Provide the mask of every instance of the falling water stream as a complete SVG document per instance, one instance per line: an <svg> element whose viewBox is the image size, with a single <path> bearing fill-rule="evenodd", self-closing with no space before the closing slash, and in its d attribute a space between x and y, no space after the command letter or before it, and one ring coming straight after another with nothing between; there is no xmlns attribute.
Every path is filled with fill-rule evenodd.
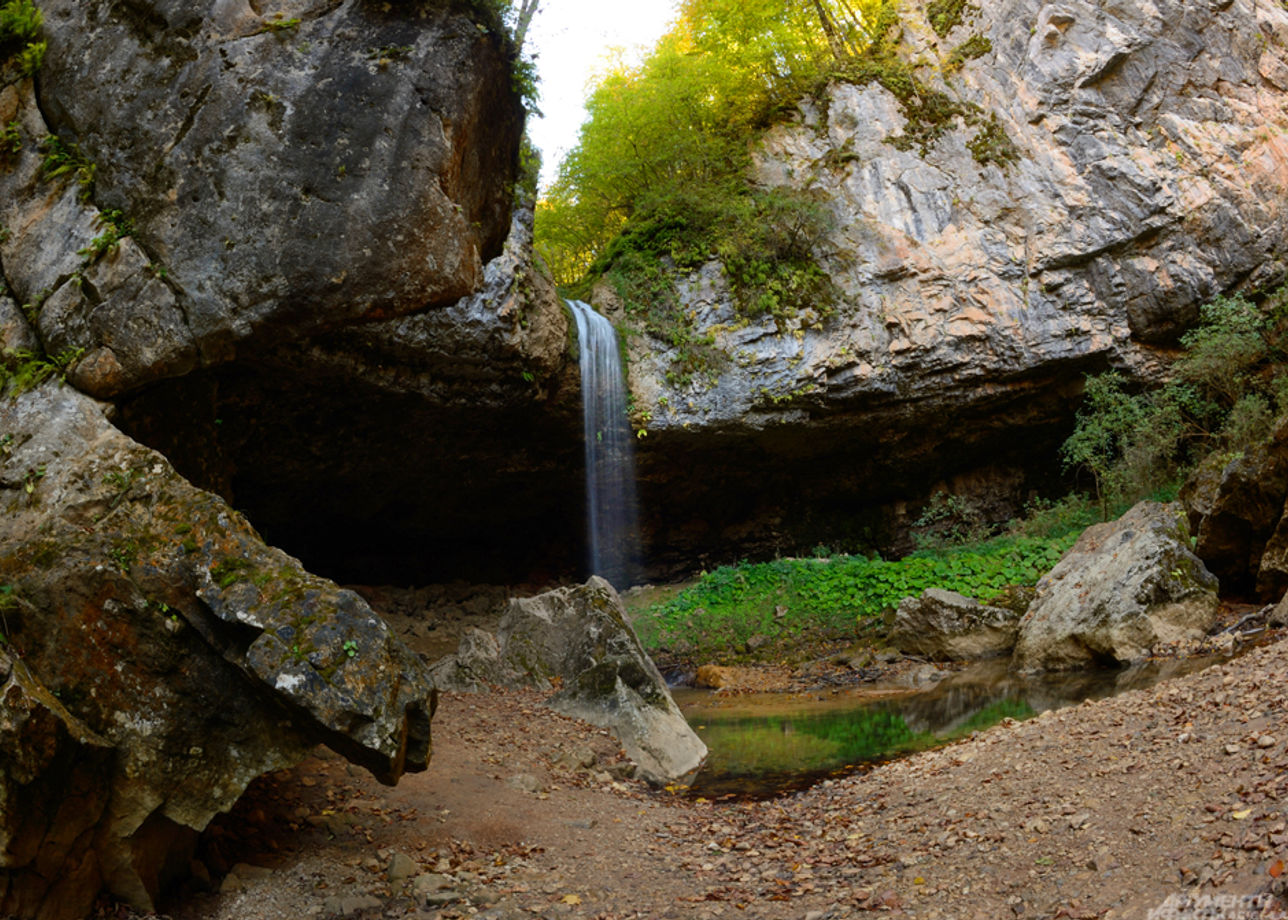
<svg viewBox="0 0 1288 920"><path fill-rule="evenodd" d="M582 386L586 476L588 562L591 574L599 574L619 589L629 586L639 573L639 546L635 482L633 438L627 411L627 393L617 336L611 323L583 301L568 301L577 325Z"/></svg>

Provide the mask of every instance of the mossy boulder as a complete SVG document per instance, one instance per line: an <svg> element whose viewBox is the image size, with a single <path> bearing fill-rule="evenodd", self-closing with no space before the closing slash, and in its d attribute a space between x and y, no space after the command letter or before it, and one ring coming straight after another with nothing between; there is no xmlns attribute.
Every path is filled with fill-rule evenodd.
<svg viewBox="0 0 1288 920"><path fill-rule="evenodd" d="M529 598L512 598L494 639L474 629L464 637L458 654L435 665L435 677L445 689L477 689L481 682L535 687L554 692L547 703L559 712L611 729L639 769L638 776L660 784L680 779L696 771L706 758L706 747L688 725L672 699L665 682L626 620L620 599L608 581L594 576L584 585L561 588Z"/></svg>
<svg viewBox="0 0 1288 920"><path fill-rule="evenodd" d="M1186 515L1180 503L1141 502L1118 520L1090 527L1038 585L1034 601L1021 620L1012 666L1021 670L1066 669L1098 664L1117 665L1143 659L1157 643L1200 637L1214 624L1218 606L1217 580L1192 551Z"/></svg>
<svg viewBox="0 0 1288 920"><path fill-rule="evenodd" d="M141 910L151 910L171 876L187 871L196 836L216 813L228 810L256 776L295 763L321 741L388 782L427 765L433 690L423 666L359 597L305 571L294 558L264 544L238 511L180 478L162 456L128 439L107 421L99 404L70 388L53 382L0 401L0 599L9 685L0 700L0 731L13 734L0 757L0 796L44 809L34 817L21 807L0 807L0 836L23 843L0 849L0 914L58 919L83 916L60 885L41 882L64 877L77 880L92 898L103 888ZM72 843L54 805L72 789L87 806L75 819L87 824ZM35 717L48 744L26 750Z"/></svg>

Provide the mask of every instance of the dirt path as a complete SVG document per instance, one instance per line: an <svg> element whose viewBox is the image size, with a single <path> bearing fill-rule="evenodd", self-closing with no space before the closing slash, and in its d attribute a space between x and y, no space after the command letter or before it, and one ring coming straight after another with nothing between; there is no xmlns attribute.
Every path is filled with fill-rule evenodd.
<svg viewBox="0 0 1288 920"><path fill-rule="evenodd" d="M190 896L170 912L178 920L239 920L339 916L377 917L790 918L805 920L861 916L874 909L898 918L1135 918L1288 916L1288 750L1288 640L1228 663L1157 687L999 727L958 744L817 787L793 798L757 803L697 803L611 776L619 767L615 743L601 731L554 715L529 692L445 697L436 720L432 769L387 789L332 755L321 756L259 785L217 834L205 860L218 875L238 860L270 869L236 868L220 894ZM1204 896L1207 913L1166 909L1187 892Z"/></svg>

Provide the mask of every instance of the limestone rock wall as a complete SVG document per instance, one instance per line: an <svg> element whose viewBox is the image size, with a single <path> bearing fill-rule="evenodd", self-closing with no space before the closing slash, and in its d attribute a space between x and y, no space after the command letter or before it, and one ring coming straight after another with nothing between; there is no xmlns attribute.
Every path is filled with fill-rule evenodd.
<svg viewBox="0 0 1288 920"><path fill-rule="evenodd" d="M1032 470L1067 434L1082 374L1114 366L1143 381L1159 378L1178 334L1196 319L1198 306L1221 291L1268 288L1283 281L1288 209L1288 10L1252 0L1118 2L1007 0L967 5L962 22L943 38L928 27L923 4L904 4L900 47L921 80L973 115L951 117L929 149L891 143L910 130L910 112L880 83L836 84L768 133L755 156L758 183L807 191L832 212L835 227L816 253L841 294L838 300L784 321L739 317L716 262L678 280L697 335L710 334L727 359L714 378L676 387L665 379L673 353L662 342L637 340L632 350L632 382L648 433L642 461L662 503L674 470L709 466L744 484L778 481L777 470L807 454L803 492L825 507L859 493L813 480L812 467L825 479L868 478L868 497L879 502L918 497L895 482L916 466L922 488L974 470ZM654 524L673 533L698 525L673 506ZM789 484L767 517L791 518ZM751 511L720 526L733 540L751 521ZM986 52L954 62L953 52L964 45ZM731 453L754 454L744 471ZM1030 451L1016 449L1021 428Z"/></svg>

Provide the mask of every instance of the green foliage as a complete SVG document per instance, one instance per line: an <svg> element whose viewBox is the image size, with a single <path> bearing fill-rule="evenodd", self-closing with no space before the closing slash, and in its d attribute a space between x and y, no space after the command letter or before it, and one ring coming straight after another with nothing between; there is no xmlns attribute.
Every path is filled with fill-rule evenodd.
<svg viewBox="0 0 1288 920"><path fill-rule="evenodd" d="M780 638L820 632L850 634L909 596L918 595L929 587L947 588L987 602L1011 586L1033 585L1073 543L1077 534L1067 533L1056 538L1006 536L968 547L958 547L935 552L918 552L895 562L855 555L839 555L826 559L782 559L771 562L720 567L669 601L641 612L635 624L643 642L652 648L684 644L705 655L717 655L745 647L753 637Z"/></svg>
<svg viewBox="0 0 1288 920"><path fill-rule="evenodd" d="M992 43L987 37L975 34L954 48L949 55L944 67L946 73L952 73L960 69L966 61L980 57L992 51Z"/></svg>
<svg viewBox="0 0 1288 920"><path fill-rule="evenodd" d="M94 238L87 247L79 250L77 254L81 256L89 263L95 262L105 254L115 250L120 240L132 234L134 229L132 221L118 209L108 209L98 214L98 219L104 231Z"/></svg>
<svg viewBox="0 0 1288 920"><path fill-rule="evenodd" d="M962 22L967 11L976 8L966 0L931 0L926 9L927 18L932 28L939 36L944 37Z"/></svg>
<svg viewBox="0 0 1288 920"><path fill-rule="evenodd" d="M227 557L211 568L210 573L212 580L221 588L227 588L239 581L249 580L249 573L253 570L253 566L248 560L237 557Z"/></svg>
<svg viewBox="0 0 1288 920"><path fill-rule="evenodd" d="M43 65L48 43L42 41L37 42L30 42L19 51L16 57L16 66L19 74L24 77L34 76Z"/></svg>
<svg viewBox="0 0 1288 920"><path fill-rule="evenodd" d="M980 120L975 136L966 144L973 157L980 165L994 164L1004 169L1020 158L1019 150L1001 125L996 113L992 113L987 119Z"/></svg>
<svg viewBox="0 0 1288 920"><path fill-rule="evenodd" d="M1016 535L1044 539L1060 538L1072 533L1078 533L1100 520L1099 512L1094 502L1083 494L1074 492L1057 501L1038 497L1026 504L1024 517L1010 523L1010 531Z"/></svg>
<svg viewBox="0 0 1288 920"><path fill-rule="evenodd" d="M0 160L7 160L20 151L22 147L22 139L19 120L15 118L0 129Z"/></svg>
<svg viewBox="0 0 1288 920"><path fill-rule="evenodd" d="M1265 436L1276 412L1285 410L1282 342L1288 318L1282 291L1272 296L1264 311L1241 296L1219 297L1200 309L1200 323L1180 339L1184 351L1173 364L1174 379L1164 387L1148 392L1130 392L1124 378L1114 371L1088 378L1075 430L1060 451L1066 467L1087 470L1092 476L1104 519L1112 510L1171 487L1188 467L1214 451L1237 450Z"/></svg>
<svg viewBox="0 0 1288 920"><path fill-rule="evenodd" d="M934 550L980 542L990 536L990 527L976 503L969 498L937 490L926 505L913 525L913 540L920 550Z"/></svg>
<svg viewBox="0 0 1288 920"><path fill-rule="evenodd" d="M48 182L65 176L74 178L80 189L78 197L83 201L88 200L93 190L96 168L81 151L77 144L65 142L54 134L44 136L39 145L43 153L40 176Z"/></svg>
<svg viewBox="0 0 1288 920"><path fill-rule="evenodd" d="M265 28L269 31L277 33L281 33L291 31L297 29L301 23L301 19L297 17L293 18L283 18L282 13L277 13L271 18L264 21Z"/></svg>
<svg viewBox="0 0 1288 920"><path fill-rule="evenodd" d="M0 57L14 61L19 76L31 76L37 71L43 62L46 46L45 42L36 40L44 20L42 13L31 0L8 0L0 6Z"/></svg>
<svg viewBox="0 0 1288 920"><path fill-rule="evenodd" d="M64 381L70 368L83 354L84 349L70 349L49 357L26 351L7 352L0 356L0 396L12 397L35 388L50 379Z"/></svg>

